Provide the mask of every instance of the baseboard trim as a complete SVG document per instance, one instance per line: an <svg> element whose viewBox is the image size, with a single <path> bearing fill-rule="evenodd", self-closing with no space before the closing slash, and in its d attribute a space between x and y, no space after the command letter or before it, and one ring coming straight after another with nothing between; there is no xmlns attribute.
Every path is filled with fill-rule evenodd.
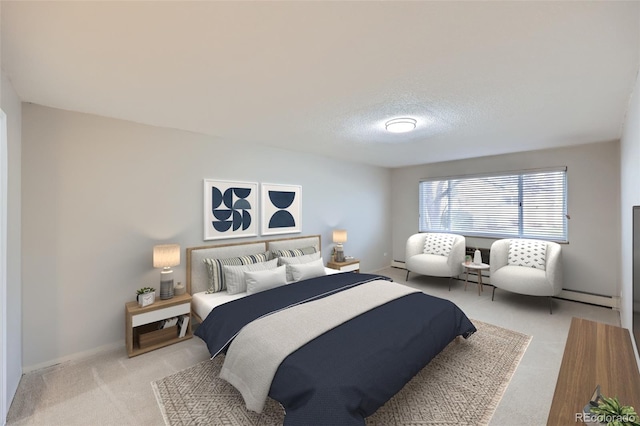
<svg viewBox="0 0 640 426"><path fill-rule="evenodd" d="M28 366L23 366L22 373L23 375L31 372L50 367L67 362L83 359L99 353L119 348L123 348L123 354L125 353L124 343L120 342L105 345L85 351L79 352L66 356L47 361L41 363Z"/></svg>

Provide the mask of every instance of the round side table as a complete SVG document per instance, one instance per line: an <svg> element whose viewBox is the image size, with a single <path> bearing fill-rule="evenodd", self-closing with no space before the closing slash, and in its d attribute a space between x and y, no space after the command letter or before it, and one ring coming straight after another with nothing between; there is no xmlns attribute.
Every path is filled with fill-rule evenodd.
<svg viewBox="0 0 640 426"><path fill-rule="evenodd" d="M483 263L480 264L468 263L463 262L462 264L466 271L465 288L466 292L468 281L468 276L470 271L475 271L478 278L477 284L478 290L478 295L480 295L483 290L482 275L482 270L487 270L491 267L487 264Z"/></svg>

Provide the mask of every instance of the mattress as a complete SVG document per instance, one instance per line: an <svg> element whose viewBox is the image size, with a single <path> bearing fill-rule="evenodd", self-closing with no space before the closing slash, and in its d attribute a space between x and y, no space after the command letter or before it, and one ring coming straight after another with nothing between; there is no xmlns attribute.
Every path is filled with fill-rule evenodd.
<svg viewBox="0 0 640 426"><path fill-rule="evenodd" d="M235 294L230 294L225 291L207 294L206 292L199 292L192 295L192 310L203 320L206 318L213 308L228 302L247 296L246 292ZM346 273L329 268L324 268L327 275L339 273Z"/></svg>

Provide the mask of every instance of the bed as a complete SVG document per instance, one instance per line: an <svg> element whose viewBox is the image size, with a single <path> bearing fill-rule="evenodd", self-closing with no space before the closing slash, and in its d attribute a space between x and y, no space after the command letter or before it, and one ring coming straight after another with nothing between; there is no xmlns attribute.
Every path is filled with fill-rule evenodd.
<svg viewBox="0 0 640 426"><path fill-rule="evenodd" d="M225 361L220 375L241 391L248 409L260 412L267 395L280 403L285 410L285 425L364 425L366 417L372 414L397 392L436 355L458 336L468 337L477 330L463 312L450 301L430 296L376 274L346 273L319 273L317 259L278 268L296 272L299 279L258 292L214 295L205 293L211 284L210 271L205 267L206 259L225 259L295 251L300 259L311 259L310 246L320 253L320 235L187 249L187 289L192 294L194 315L201 323L194 333L205 342L212 357L224 354ZM246 272L244 277L271 276L276 272ZM310 276L304 272L313 268L317 274ZM235 267L225 266L225 271L232 272Z"/></svg>
<svg viewBox="0 0 640 426"><path fill-rule="evenodd" d="M321 254L321 235L316 235L249 242L212 245L187 248L187 266L186 291L192 295L192 316L200 323L213 308L224 303L247 296L246 292L231 294L223 291L208 293L208 271L203 260L212 258L219 259L246 256L258 253L264 253L277 250L290 250L314 247L317 252ZM327 275L340 272L329 268L324 268Z"/></svg>

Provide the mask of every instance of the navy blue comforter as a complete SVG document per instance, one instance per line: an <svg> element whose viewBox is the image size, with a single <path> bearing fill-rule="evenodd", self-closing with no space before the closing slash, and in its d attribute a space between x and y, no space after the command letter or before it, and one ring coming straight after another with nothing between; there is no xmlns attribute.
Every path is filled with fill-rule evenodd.
<svg viewBox="0 0 640 426"><path fill-rule="evenodd" d="M282 404L286 411L285 425L364 425L364 418L372 414L397 392L435 356L457 336L469 337L476 329L463 312L452 302L421 293L414 293L392 301L354 318L313 340L287 357L280 366L273 380L269 395ZM378 275L345 273L316 278L259 293L215 307L194 333L205 341L212 356L224 352L233 338L246 323L277 310L318 298L376 279L390 279Z"/></svg>

